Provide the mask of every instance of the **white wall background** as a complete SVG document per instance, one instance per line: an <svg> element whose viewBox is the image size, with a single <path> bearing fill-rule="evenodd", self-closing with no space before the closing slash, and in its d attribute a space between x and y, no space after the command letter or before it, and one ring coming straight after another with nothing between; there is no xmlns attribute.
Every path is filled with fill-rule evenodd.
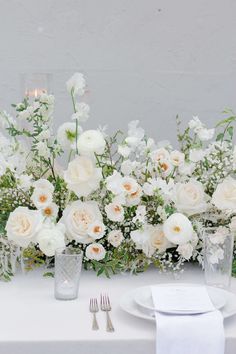
<svg viewBox="0 0 236 354"><path fill-rule="evenodd" d="M57 107L55 116L56 124L70 119L71 109L70 101L65 89L64 82L75 71L81 71L86 75L89 89L85 99L91 106L91 117L87 127L109 124L111 131L118 128L125 129L128 121L134 119L139 119L150 135L157 138L175 139L175 116L178 112L186 122L194 113L206 120L211 127L216 121L224 107L236 108L236 0L70 0L0 0L0 107L7 109L11 102L17 102L20 94L19 73L48 72L54 74L54 92L57 97Z"/></svg>

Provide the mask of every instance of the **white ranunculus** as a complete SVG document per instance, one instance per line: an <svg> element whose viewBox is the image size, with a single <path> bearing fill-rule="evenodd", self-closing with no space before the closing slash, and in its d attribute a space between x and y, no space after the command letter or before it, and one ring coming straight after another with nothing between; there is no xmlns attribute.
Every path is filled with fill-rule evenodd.
<svg viewBox="0 0 236 354"><path fill-rule="evenodd" d="M91 224L90 225L88 228L88 235L94 239L94 240L99 239L100 239L104 236L105 230L105 226L102 221L98 220L97 220Z"/></svg>
<svg viewBox="0 0 236 354"><path fill-rule="evenodd" d="M106 142L101 132L97 130L88 130L79 135L77 143L78 150L81 155L93 156L95 154L93 153L99 154L103 154L106 144Z"/></svg>
<svg viewBox="0 0 236 354"><path fill-rule="evenodd" d="M198 132L199 130L203 128L203 125L199 118L197 116L193 116L193 119L189 121L189 128L194 130L194 132Z"/></svg>
<svg viewBox="0 0 236 354"><path fill-rule="evenodd" d="M119 145L118 148L118 153L125 158L128 158L129 154L130 156L131 151L130 147L128 145L122 144L124 145Z"/></svg>
<svg viewBox="0 0 236 354"><path fill-rule="evenodd" d="M183 153L179 151L175 150L170 153L170 160L173 165L177 167L183 164L185 159L185 157L184 153Z"/></svg>
<svg viewBox="0 0 236 354"><path fill-rule="evenodd" d="M167 177L171 174L173 170L173 166L171 162L168 160L163 160L159 162L159 166L161 170L162 175L163 177Z"/></svg>
<svg viewBox="0 0 236 354"><path fill-rule="evenodd" d="M71 149L75 147L76 137L76 126L75 122L65 122L58 128L57 135L57 140L63 149ZM79 128L79 133L81 132L81 128Z"/></svg>
<svg viewBox="0 0 236 354"><path fill-rule="evenodd" d="M136 147L141 140L143 139L145 132L143 128L139 127L138 128L139 120L134 120L136 121L131 121L128 125L128 136L126 139L127 144L132 147Z"/></svg>
<svg viewBox="0 0 236 354"><path fill-rule="evenodd" d="M193 252L193 248L192 244L188 242L189 243L181 244L177 247L177 251L181 256L187 260L189 260L192 256Z"/></svg>
<svg viewBox="0 0 236 354"><path fill-rule="evenodd" d="M193 237L193 228L191 223L189 219L184 215L180 213L174 213L164 222L163 229L164 233L166 237L171 243L178 244L182 244L186 243L192 239Z"/></svg>
<svg viewBox="0 0 236 354"><path fill-rule="evenodd" d="M123 233L119 230L112 230L108 235L108 241L113 247L117 247L120 246L120 245L124 239Z"/></svg>
<svg viewBox="0 0 236 354"><path fill-rule="evenodd" d="M33 194L31 195L31 199L37 209L43 209L51 204L52 202L53 197L51 192L46 189L36 188L35 187Z"/></svg>
<svg viewBox="0 0 236 354"><path fill-rule="evenodd" d="M95 260L99 261L103 259L104 259L105 255L106 255L106 251L104 247L101 244L97 243L93 243L87 246L85 254L88 259L91 260Z"/></svg>
<svg viewBox="0 0 236 354"><path fill-rule="evenodd" d="M189 157L190 161L195 163L200 161L204 158L205 154L205 151L201 149L191 149L190 152Z"/></svg>
<svg viewBox="0 0 236 354"><path fill-rule="evenodd" d="M130 195L137 192L138 188L138 184L136 180L134 178L130 177L123 177L121 181L122 188L124 193L127 193L125 194Z"/></svg>
<svg viewBox="0 0 236 354"><path fill-rule="evenodd" d="M36 189L42 189L46 190L51 193L55 192L54 191L54 187L52 183L51 183L46 179L45 179L42 178L38 180L33 182L33 187Z"/></svg>
<svg viewBox="0 0 236 354"><path fill-rule="evenodd" d="M223 182L219 184L218 185L214 193L213 194L211 202L220 210L227 210L227 209L231 210L235 212L236 210L236 180L229 176L225 178Z"/></svg>
<svg viewBox="0 0 236 354"><path fill-rule="evenodd" d="M102 178L102 173L100 168L96 168L93 161L87 157L78 156L68 164L68 169L64 173L64 178L68 186L68 189L72 190L78 197L84 196L88 196L92 192L96 190L99 186L100 182Z"/></svg>
<svg viewBox="0 0 236 354"><path fill-rule="evenodd" d="M72 119L78 120L79 123L87 121L89 117L90 107L89 105L83 102L81 102L76 104L76 114L75 112L72 116Z"/></svg>
<svg viewBox="0 0 236 354"><path fill-rule="evenodd" d="M154 163L158 163L163 160L169 160L170 156L169 151L164 148L160 148L151 152L151 158Z"/></svg>
<svg viewBox="0 0 236 354"><path fill-rule="evenodd" d="M204 191L202 183L193 179L186 183L177 183L174 189L173 196L173 200L178 211L182 212L189 216L201 213L207 211L207 196Z"/></svg>
<svg viewBox="0 0 236 354"><path fill-rule="evenodd" d="M113 202L105 206L105 210L108 218L109 219L112 221L117 222L122 222L124 219L124 209L121 204L114 203Z"/></svg>
<svg viewBox="0 0 236 354"><path fill-rule="evenodd" d="M97 203L95 202L87 202L75 201L70 205L65 208L61 222L65 225L66 229L66 233L69 239L74 240L80 243L89 243L93 241L93 238L88 234L90 230L91 225L95 222L102 221L102 216Z"/></svg>
<svg viewBox="0 0 236 354"><path fill-rule="evenodd" d="M55 225L53 224L45 224L42 229L38 232L37 237L37 241L40 249L46 256L51 257L55 255L55 253L56 249L65 247L65 236L64 238L65 229L64 225L60 224Z"/></svg>
<svg viewBox="0 0 236 354"><path fill-rule="evenodd" d="M207 141L212 139L214 135L215 131L215 129L209 129L203 128L201 129L197 132L197 134L198 136L201 141Z"/></svg>
<svg viewBox="0 0 236 354"><path fill-rule="evenodd" d="M35 237L40 228L42 224L43 218L41 212L34 210L30 210L26 207L17 207L12 213L11 212L7 221L6 228L7 236L9 240L22 247L28 247L29 243L35 241Z"/></svg>
<svg viewBox="0 0 236 354"><path fill-rule="evenodd" d="M75 73L67 82L66 84L68 92L71 94L72 92L75 96L76 95L82 96L85 92L85 90L86 82L84 76L82 73Z"/></svg>

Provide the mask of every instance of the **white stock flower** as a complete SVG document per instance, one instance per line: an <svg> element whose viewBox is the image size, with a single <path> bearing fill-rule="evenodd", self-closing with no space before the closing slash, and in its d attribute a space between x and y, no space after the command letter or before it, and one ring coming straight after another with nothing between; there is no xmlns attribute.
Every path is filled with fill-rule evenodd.
<svg viewBox="0 0 236 354"><path fill-rule="evenodd" d="M74 148L76 140L76 126L75 122L65 122L58 128L57 135L57 140L63 149L69 149ZM79 128L79 133L81 132L81 128Z"/></svg>
<svg viewBox="0 0 236 354"><path fill-rule="evenodd" d="M204 191L202 183L193 179L186 183L176 183L173 194L173 200L178 211L182 212L189 216L201 213L207 211L207 196Z"/></svg>
<svg viewBox="0 0 236 354"><path fill-rule="evenodd" d="M143 128L139 127L138 128L139 121L137 120L133 121L131 121L128 126L128 136L125 140L125 141L131 148L136 147L137 147L140 142L143 138L145 133Z"/></svg>
<svg viewBox="0 0 236 354"><path fill-rule="evenodd" d="M88 130L83 132L83 133L79 135L77 143L79 154L84 155L92 156L95 154L93 153L99 154L103 154L105 149L106 143L104 138L101 132L97 130Z"/></svg>
<svg viewBox="0 0 236 354"><path fill-rule="evenodd" d="M121 165L121 171L124 175L128 175L132 173L134 170L136 166L136 162L134 161L133 163L132 161L128 159L128 160L123 161Z"/></svg>
<svg viewBox="0 0 236 354"><path fill-rule="evenodd" d="M179 151L175 150L170 153L170 160L173 165L177 167L183 164L185 159L185 157L184 153L183 153Z"/></svg>
<svg viewBox="0 0 236 354"><path fill-rule="evenodd" d="M228 228L221 226L217 228L217 229L214 233L210 235L210 240L212 244L223 244L226 238L229 234Z"/></svg>
<svg viewBox="0 0 236 354"><path fill-rule="evenodd" d="M200 129L197 133L198 136L201 141L207 141L212 139L215 133L215 129L209 129L204 128Z"/></svg>
<svg viewBox="0 0 236 354"><path fill-rule="evenodd" d="M104 258L106 254L106 250L105 249L101 244L97 243L93 243L89 245L88 245L85 252L86 257L90 260L95 260L99 261L103 259L105 259Z"/></svg>
<svg viewBox="0 0 236 354"><path fill-rule="evenodd" d="M105 206L105 209L108 219L115 222L122 222L124 219L124 207L123 209L122 205L112 202Z"/></svg>
<svg viewBox="0 0 236 354"><path fill-rule="evenodd" d="M6 224L6 230L8 239L13 242L17 245L23 247L27 247L31 242L35 241L35 237L40 228L42 224L43 218L40 211L36 210L30 210L26 207L18 207L12 212L10 214Z"/></svg>
<svg viewBox="0 0 236 354"><path fill-rule="evenodd" d="M69 239L77 241L77 242L85 244L93 241L93 238L89 234L90 228L95 222L102 221L102 216L97 203L92 201L88 202L75 201L70 205L65 208L61 222L65 225L66 229L66 233Z"/></svg>
<svg viewBox="0 0 236 354"><path fill-rule="evenodd" d="M66 84L68 92L71 94L72 92L75 96L76 95L82 96L85 92L85 90L86 82L84 76L82 73L75 73L67 82Z"/></svg>
<svg viewBox="0 0 236 354"><path fill-rule="evenodd" d="M184 164L180 165L178 169L180 174L184 176L191 176L195 168L195 167L194 163L182 163Z"/></svg>
<svg viewBox="0 0 236 354"><path fill-rule="evenodd" d="M166 237L171 243L178 244L182 244L186 243L192 239L193 237L193 228L191 223L189 219L184 215L180 213L174 213L164 222L163 226L163 230Z"/></svg>
<svg viewBox="0 0 236 354"><path fill-rule="evenodd" d="M51 193L55 192L54 191L54 187L52 183L51 183L46 179L40 178L42 179L38 179L38 180L33 182L33 187L36 189L42 189L46 190Z"/></svg>
<svg viewBox="0 0 236 354"><path fill-rule="evenodd" d="M120 246L120 245L124 239L123 233L119 230L113 230L108 234L108 238L107 238L109 243L114 247L116 247Z"/></svg>
<svg viewBox="0 0 236 354"><path fill-rule="evenodd" d="M102 221L98 220L94 222L88 227L88 235L94 239L94 240L99 239L103 237L105 232L105 226Z"/></svg>
<svg viewBox="0 0 236 354"><path fill-rule="evenodd" d="M53 197L51 192L46 189L36 188L35 188L31 197L32 202L33 202L37 209L43 209L51 204L52 202Z"/></svg>
<svg viewBox="0 0 236 354"><path fill-rule="evenodd" d="M169 243L163 231L163 227L162 225L158 225L150 229L150 243L153 248L160 253L164 253L169 245Z"/></svg>
<svg viewBox="0 0 236 354"><path fill-rule="evenodd" d="M117 195L121 194L123 190L121 185L122 179L122 177L120 173L119 173L115 170L112 175L106 178L106 183L107 189L113 193L113 194Z"/></svg>
<svg viewBox="0 0 236 354"><path fill-rule="evenodd" d="M89 117L90 107L89 105L83 102L81 102L76 104L76 113L73 114L72 117L73 120L78 120L79 122L79 123L87 121Z"/></svg>
<svg viewBox="0 0 236 354"><path fill-rule="evenodd" d="M236 180L229 176L224 179L222 183L218 184L216 189L214 193L213 194L211 202L220 210L227 210L227 209L231 210L235 212L236 208Z"/></svg>
<svg viewBox="0 0 236 354"><path fill-rule="evenodd" d="M33 176L31 175L22 174L19 178L19 182L18 182L21 189L25 190L29 190L32 185L32 180Z"/></svg>
<svg viewBox="0 0 236 354"><path fill-rule="evenodd" d="M190 129L194 130L194 132L198 132L199 130L203 128L203 125L199 118L197 116L193 116L193 119L189 121L189 125L188 123Z"/></svg>
<svg viewBox="0 0 236 354"><path fill-rule="evenodd" d="M181 244L177 247L177 251L181 256L187 260L189 260L192 256L193 252L193 248L192 244L188 242L189 243Z"/></svg>
<svg viewBox="0 0 236 354"><path fill-rule="evenodd" d="M68 186L68 189L72 190L78 197L87 196L98 188L102 177L101 168L96 168L93 161L87 157L78 156L68 164L68 169L64 173L64 178Z"/></svg>
<svg viewBox="0 0 236 354"><path fill-rule="evenodd" d="M65 248L66 244L65 243L65 239L64 235L65 229L64 225L60 224L55 225L53 224L45 224L39 232L38 231L37 237L37 241L40 249L46 256L51 257L55 255L55 253L56 249L61 248Z"/></svg>
<svg viewBox="0 0 236 354"><path fill-rule="evenodd" d="M55 203L51 203L51 204L42 209L43 216L49 218L55 218L57 217L59 208Z"/></svg>
<svg viewBox="0 0 236 354"><path fill-rule="evenodd" d="M46 142L40 141L35 145L35 148L37 152L40 157L44 157L46 159L50 157L50 151L48 147Z"/></svg>
<svg viewBox="0 0 236 354"><path fill-rule="evenodd" d="M200 161L203 160L204 157L206 153L204 150L200 149L191 149L189 155L189 157L190 161L195 163Z"/></svg>
<svg viewBox="0 0 236 354"><path fill-rule="evenodd" d="M161 161L165 160L169 160L170 156L169 152L164 148L159 148L159 149L152 151L150 155L151 155L151 158L154 163L159 163Z"/></svg>
<svg viewBox="0 0 236 354"><path fill-rule="evenodd" d="M134 223L138 221L139 222L142 224L146 223L146 206L142 205L137 206L136 215L133 219L133 221Z"/></svg>

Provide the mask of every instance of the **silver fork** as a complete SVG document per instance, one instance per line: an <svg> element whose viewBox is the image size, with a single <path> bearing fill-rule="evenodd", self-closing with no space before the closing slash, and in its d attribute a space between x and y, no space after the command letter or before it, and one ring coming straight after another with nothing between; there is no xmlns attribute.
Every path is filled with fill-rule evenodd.
<svg viewBox="0 0 236 354"><path fill-rule="evenodd" d="M96 317L96 313L99 311L97 299L96 298L92 298L91 300L90 298L89 310L93 315L92 331L93 330L98 330L99 328L98 323Z"/></svg>
<svg viewBox="0 0 236 354"><path fill-rule="evenodd" d="M106 328L107 332L114 332L114 328L110 317L109 315L109 311L111 311L111 306L110 301L108 295L105 295L101 294L100 305L102 311L106 312Z"/></svg>

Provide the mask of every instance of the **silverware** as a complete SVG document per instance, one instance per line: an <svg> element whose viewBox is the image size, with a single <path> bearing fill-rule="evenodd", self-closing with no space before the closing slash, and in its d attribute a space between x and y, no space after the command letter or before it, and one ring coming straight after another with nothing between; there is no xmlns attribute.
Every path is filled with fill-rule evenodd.
<svg viewBox="0 0 236 354"><path fill-rule="evenodd" d="M99 328L98 323L96 317L96 313L99 311L97 299L95 298L91 298L93 299L90 299L89 311L93 314L93 317L92 330L98 330Z"/></svg>
<svg viewBox="0 0 236 354"><path fill-rule="evenodd" d="M106 312L106 328L107 332L114 332L114 328L112 324L112 322L110 318L109 311L111 311L111 306L110 301L108 295L101 294L100 303L100 307L102 311Z"/></svg>

